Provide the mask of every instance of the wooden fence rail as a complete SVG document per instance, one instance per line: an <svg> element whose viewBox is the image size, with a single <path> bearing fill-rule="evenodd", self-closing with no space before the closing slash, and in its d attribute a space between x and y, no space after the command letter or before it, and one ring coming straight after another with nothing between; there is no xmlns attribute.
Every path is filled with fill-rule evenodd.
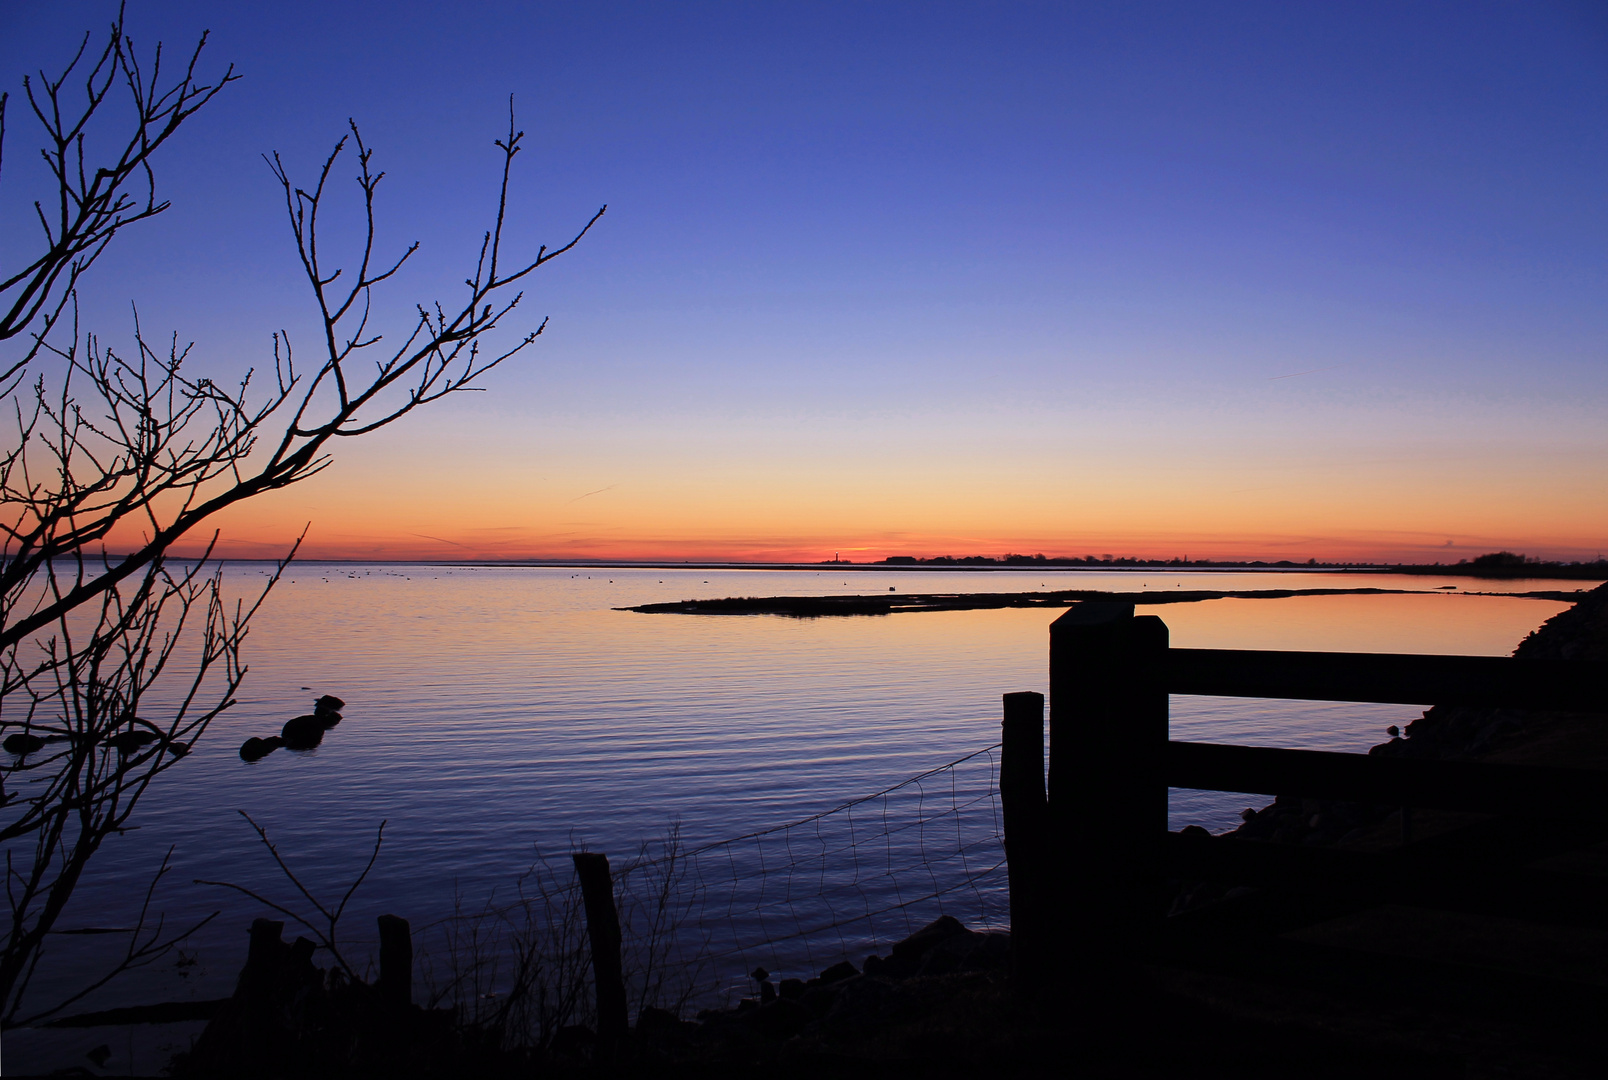
<svg viewBox="0 0 1608 1080"><path fill-rule="evenodd" d="M1565 817L1608 823L1608 777L1592 771L1505 764L1427 760L1315 751L1169 741L1165 750L1165 779L1168 787L1279 795L1527 817Z"/></svg>
<svg viewBox="0 0 1608 1080"><path fill-rule="evenodd" d="M1199 649L1169 649L1163 677L1168 693L1226 696L1418 704L1470 705L1584 712L1608 712L1608 671L1601 665L1575 661L1466 656Z"/></svg>
<svg viewBox="0 0 1608 1080"><path fill-rule="evenodd" d="M1156 616L1135 616L1132 604L1089 602L1074 605L1050 627L1050 743L1047 805L1034 764L1042 750L1042 728L1024 719L1031 695L1007 695L1001 787L1014 916L1028 920L1016 949L1040 957L1017 968L1022 980L1042 981L1044 971L1111 967L1160 942L1166 879L1196 877L1324 893L1333 902L1398 902L1571 924L1608 924L1608 882L1519 868L1509 859L1472 863L1456 847L1375 854L1227 838L1172 835L1166 830L1167 788L1177 787L1382 805L1458 811L1511 819L1564 819L1573 831L1608 824L1608 775L1594 771L1168 741L1169 694L1524 708L1608 714L1608 665L1571 661L1454 656L1169 648L1167 626ZM1018 887L1035 894L1018 901Z"/></svg>

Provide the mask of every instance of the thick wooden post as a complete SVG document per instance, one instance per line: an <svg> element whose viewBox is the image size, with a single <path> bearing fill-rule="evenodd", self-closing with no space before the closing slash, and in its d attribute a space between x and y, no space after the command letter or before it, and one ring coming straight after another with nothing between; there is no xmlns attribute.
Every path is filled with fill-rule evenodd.
<svg viewBox="0 0 1608 1080"><path fill-rule="evenodd" d="M409 921L391 914L382 914L377 919L380 941L380 972L378 988L381 999L388 1005L405 1007L412 1005L412 974L413 952Z"/></svg>
<svg viewBox="0 0 1608 1080"><path fill-rule="evenodd" d="M1003 695L1002 752L1000 790L1003 811L1010 900L1013 993L1020 1002L1037 1001L1045 986L1048 967L1046 872L1045 868L1047 813L1044 766L1044 696L1034 691Z"/></svg>
<svg viewBox="0 0 1608 1080"><path fill-rule="evenodd" d="M1134 616L1132 604L1087 602L1075 604L1051 626L1051 713L1049 794L1057 910L1066 912L1075 937L1061 953L1062 967L1072 978L1104 977L1146 948L1161 919L1157 905L1166 828L1165 758L1168 738L1168 697L1164 679L1169 635L1164 622L1153 616Z"/></svg>
<svg viewBox="0 0 1608 1080"><path fill-rule="evenodd" d="M245 999L253 1009L264 1007L278 989L282 971L284 946L282 939L284 922L257 917L249 928L248 958L240 978L237 994Z"/></svg>
<svg viewBox="0 0 1608 1080"><path fill-rule="evenodd" d="M606 1046L616 1045L626 1036L628 1029L628 1010L621 963L621 935L607 856L600 853L577 852L572 856L582 892L592 955L600 1041Z"/></svg>

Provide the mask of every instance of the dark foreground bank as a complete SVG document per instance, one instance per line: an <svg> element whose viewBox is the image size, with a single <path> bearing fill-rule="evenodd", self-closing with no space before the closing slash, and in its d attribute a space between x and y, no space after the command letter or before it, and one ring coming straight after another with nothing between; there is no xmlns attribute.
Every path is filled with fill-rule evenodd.
<svg viewBox="0 0 1608 1080"><path fill-rule="evenodd" d="M1024 1003L1012 992L1009 934L974 932L946 915L863 963L839 962L810 979L773 982L762 968L752 973L754 993L733 1007L682 1017L658 1008L643 1009L629 1030L610 1040L588 1026L565 1027L547 1046L507 1048L496 1027L462 1025L450 1010L422 1008L397 998L396 992L313 966L310 942L286 943L262 932L233 997L221 1004L192 1051L175 1059L168 1072L175 1077L655 1077L1105 1076L1232 1078L1462 1076L1454 1059L1401 1046L1383 1047L1322 1031L1235 1014L1139 971L1133 980L1074 993L1071 981L1044 1003Z"/></svg>
<svg viewBox="0 0 1608 1080"><path fill-rule="evenodd" d="M1521 896L1518 916L1499 903L1484 911L1475 893L1461 911L1439 910L1403 902L1347 906L1320 892L1281 897L1228 880L1174 882L1173 915L1184 920L1251 920L1264 930L1274 927L1273 944L1254 959L1228 954L1207 968L1156 970L1167 983L1229 1012L1316 1030L1342 1032L1359 1045L1410 1047L1433 1056L1466 1077L1595 1077L1608 1053L1608 924L1570 908L1563 898L1599 887L1608 876L1608 846L1595 823L1564 818L1503 817L1284 797L1259 810L1249 809L1235 839L1280 847L1332 849L1424 870L1470 864L1507 879L1549 884L1558 891ZM1547 767L1597 781L1608 798L1608 716L1535 709L1438 705L1370 751L1373 756ZM1514 651L1515 658L1608 664L1608 589L1605 584L1528 636ZM1293 956L1325 958L1321 977L1280 964L1279 943ZM1292 928L1278 935L1280 919Z"/></svg>

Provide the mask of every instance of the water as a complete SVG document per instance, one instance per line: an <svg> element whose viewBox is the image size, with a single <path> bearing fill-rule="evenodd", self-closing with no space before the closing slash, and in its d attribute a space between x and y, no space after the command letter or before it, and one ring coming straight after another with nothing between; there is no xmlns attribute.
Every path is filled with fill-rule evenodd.
<svg viewBox="0 0 1608 1080"><path fill-rule="evenodd" d="M127 925L135 896L170 845L176 867L157 895L171 922L221 909L223 915L199 935L183 979L170 964L118 982L79 1007L228 994L243 954L243 929L262 905L192 879L228 880L288 904L294 897L236 810L261 823L315 895L337 896L366 860L379 822L386 821L384 850L345 922L360 940L378 912L393 911L421 924L449 913L455 893L476 900L509 887L538 851L562 854L578 844L624 856L677 820L693 846L788 822L869 793L997 741L1001 693L1047 689L1047 627L1058 612L1003 610L821 619L644 615L611 609L644 602L743 595L1109 589L1368 587L1425 589L1420 595L1223 600L1145 608L1166 620L1175 646L1503 654L1564 604L1520 598L1449 595L1437 586L1517 592L1546 584L1328 573L821 571L487 568L303 563L294 567L255 621L247 648L251 669L239 701L141 803L138 830L107 842L61 925ZM1175 697L1173 738L1360 751L1419 714L1411 707ZM243 763L235 752L246 737L271 735L325 692L346 699L345 719L317 750ZM53 1068L105 1035L17 1032L7 1034L7 1068ZM1174 791L1171 824L1229 828L1245 797ZM73 937L42 968L39 997L80 980L95 958ZM244 591L264 578L261 565L231 566L229 584Z"/></svg>

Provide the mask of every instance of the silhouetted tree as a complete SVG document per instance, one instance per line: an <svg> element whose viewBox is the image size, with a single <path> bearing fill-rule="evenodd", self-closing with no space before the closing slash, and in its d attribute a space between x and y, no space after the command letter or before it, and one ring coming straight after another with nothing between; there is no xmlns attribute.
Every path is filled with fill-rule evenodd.
<svg viewBox="0 0 1608 1080"><path fill-rule="evenodd" d="M311 187L297 187L277 153L267 161L282 190L291 235L321 324L314 359L300 367L288 334L274 335L272 381L259 393L249 370L231 387L186 374L189 346L153 346L136 321L129 350L120 352L77 326L76 289L84 272L122 227L165 210L155 193L151 154L234 77L231 68L209 85L195 78L204 34L180 79L163 87L159 47L147 75L138 62L119 13L78 105L65 101L69 77L83 63L89 40L59 78L24 83L46 135L44 157L57 190L59 212L35 208L45 234L42 256L0 281L5 304L0 340L22 341L20 353L0 364L0 389L13 430L0 450L0 730L9 757L0 769L0 844L6 853L6 912L0 947L0 1022L11 1026L51 1014L87 992L23 1014L24 995L46 940L101 842L124 827L152 780L177 764L233 699L246 671L240 653L251 618L286 563L252 601L227 603L210 538L199 559L172 560L172 547L226 507L306 479L327 467L332 440L364 435L459 390L534 343L546 321L493 349L482 343L520 304L519 285L532 271L573 247L605 211L601 209L565 244L510 263L504 237L510 171L523 137L512 122L498 146L502 172L498 203L458 301L421 305L392 341L371 325L373 290L396 275L418 245L385 262L377 260L376 192L382 178L355 124L334 147ZM317 236L333 170L345 153L354 155L364 232L349 267L332 266ZM136 107L119 155L103 166L85 159L86 129L119 85ZM104 979L156 958L193 929L148 928L143 915ZM142 198L128 193L135 177L144 185Z"/></svg>

